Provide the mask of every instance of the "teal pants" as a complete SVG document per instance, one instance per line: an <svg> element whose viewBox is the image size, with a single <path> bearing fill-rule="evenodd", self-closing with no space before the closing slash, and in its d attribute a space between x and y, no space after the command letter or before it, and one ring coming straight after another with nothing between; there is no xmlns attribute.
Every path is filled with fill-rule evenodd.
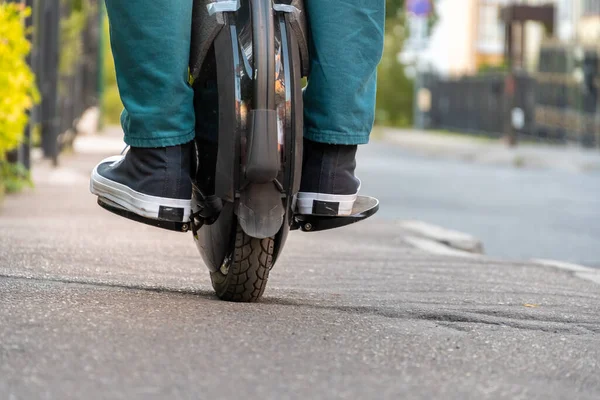
<svg viewBox="0 0 600 400"><path fill-rule="evenodd" d="M135 147L160 147L177 145L191 141L195 135L195 115L193 105L193 91L187 82L193 0L105 0L110 23L111 40L121 98L125 108L121 118L126 143ZM308 85L304 92L305 118L305 137L318 142L353 145L367 143L374 122L376 87L376 68L382 56L385 12L385 0L305 0L312 34L311 52L311 72Z"/></svg>

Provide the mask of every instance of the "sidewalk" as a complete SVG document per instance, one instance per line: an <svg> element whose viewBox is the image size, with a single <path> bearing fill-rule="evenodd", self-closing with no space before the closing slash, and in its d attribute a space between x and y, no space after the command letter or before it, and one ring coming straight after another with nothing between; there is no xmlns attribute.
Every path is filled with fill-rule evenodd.
<svg viewBox="0 0 600 400"><path fill-rule="evenodd" d="M409 129L382 128L378 128L380 135L384 140L397 145L409 151L426 156L456 159L474 163L504 165L519 168L551 168L577 172L600 171L600 150L592 149L583 149L576 147L565 147L540 144L522 143L515 148L509 148L500 140L490 139L450 133Z"/></svg>
<svg viewBox="0 0 600 400"><path fill-rule="evenodd" d="M376 219L337 231L310 234L292 233L280 262L274 267L263 302L253 305L224 303L214 298L207 273L189 235L168 232L127 221L102 210L88 191L88 176L96 161L123 148L116 135L81 137L76 144L77 153L63 156L57 170L40 161L34 168L35 189L7 198L0 214L0 398L95 398L136 399L238 397L277 399L331 398L558 399L598 399L600 392L600 271L546 261L514 263L485 257L475 238L413 222Z"/></svg>

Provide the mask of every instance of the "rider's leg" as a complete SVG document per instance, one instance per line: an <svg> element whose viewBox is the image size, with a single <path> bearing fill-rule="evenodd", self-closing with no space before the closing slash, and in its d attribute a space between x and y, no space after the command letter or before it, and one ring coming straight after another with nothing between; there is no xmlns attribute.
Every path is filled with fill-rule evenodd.
<svg viewBox="0 0 600 400"><path fill-rule="evenodd" d="M376 88L376 69L382 55L383 47L385 12L385 0L347 0L341 1L305 0L312 34L311 53L311 70L308 85L304 92L305 110L305 157L299 205L301 213L310 213L347 215L351 212L360 184L354 175L357 145L368 143L374 120Z"/></svg>
<svg viewBox="0 0 600 400"><path fill-rule="evenodd" d="M181 221L189 219L191 200L191 186L190 173L194 157L195 116L193 106L193 91L188 84L188 65L193 0L150 1L146 0L105 0L110 22L111 40L120 94L125 108L121 120L126 142L131 148L125 157L114 157L99 164L93 172L91 186L93 193L145 217Z"/></svg>

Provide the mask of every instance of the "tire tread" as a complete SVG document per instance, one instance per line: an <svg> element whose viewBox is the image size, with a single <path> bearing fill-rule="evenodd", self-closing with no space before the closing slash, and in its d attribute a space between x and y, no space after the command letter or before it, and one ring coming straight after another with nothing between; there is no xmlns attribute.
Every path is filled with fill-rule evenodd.
<svg viewBox="0 0 600 400"><path fill-rule="evenodd" d="M266 288L270 270L273 262L274 238L259 239L250 237L238 226L235 241L235 248L232 261L226 277L219 271L212 273L211 278L213 286L217 293L217 296L223 300L237 302L256 302L261 298Z"/></svg>

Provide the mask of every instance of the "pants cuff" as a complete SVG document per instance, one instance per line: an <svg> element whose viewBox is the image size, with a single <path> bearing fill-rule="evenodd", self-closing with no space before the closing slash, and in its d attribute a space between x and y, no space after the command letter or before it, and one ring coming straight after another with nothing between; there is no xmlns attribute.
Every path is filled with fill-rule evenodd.
<svg viewBox="0 0 600 400"><path fill-rule="evenodd" d="M342 145L361 145L369 143L369 133L355 134L350 134L345 132L327 131L308 129L306 129L304 133L304 137L312 141L322 143Z"/></svg>
<svg viewBox="0 0 600 400"><path fill-rule="evenodd" d="M167 137L157 138L149 138L145 139L137 138L132 138L125 134L125 138L124 140L126 144L132 147L148 148L165 147L180 145L187 143L195 139L195 129L190 132L183 134L175 136L171 134Z"/></svg>

